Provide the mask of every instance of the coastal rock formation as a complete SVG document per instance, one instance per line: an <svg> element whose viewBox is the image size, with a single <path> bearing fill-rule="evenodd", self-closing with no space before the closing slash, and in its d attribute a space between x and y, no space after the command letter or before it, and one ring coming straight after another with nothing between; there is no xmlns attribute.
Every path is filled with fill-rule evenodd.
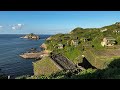
<svg viewBox="0 0 120 90"><path fill-rule="evenodd" d="M40 53L25 53L19 56L23 57L21 58L29 59L33 59L42 58L42 54Z"/></svg>
<svg viewBox="0 0 120 90"><path fill-rule="evenodd" d="M46 56L50 56L49 55L50 52L45 50L45 51L38 52L34 52L26 53L19 55L21 57L27 59L40 59Z"/></svg>
<svg viewBox="0 0 120 90"><path fill-rule="evenodd" d="M44 42L40 47L46 50L47 48L47 46Z"/></svg>
<svg viewBox="0 0 120 90"><path fill-rule="evenodd" d="M21 38L32 39L37 40L41 38L39 36L32 33L30 34L28 34L24 36L20 37Z"/></svg>
<svg viewBox="0 0 120 90"><path fill-rule="evenodd" d="M45 40L51 40L53 38L49 37Z"/></svg>

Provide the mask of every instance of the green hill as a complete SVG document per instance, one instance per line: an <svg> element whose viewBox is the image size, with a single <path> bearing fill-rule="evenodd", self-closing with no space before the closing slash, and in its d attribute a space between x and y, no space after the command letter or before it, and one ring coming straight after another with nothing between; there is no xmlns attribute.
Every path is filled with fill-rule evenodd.
<svg viewBox="0 0 120 90"><path fill-rule="evenodd" d="M50 75L41 75L35 76L35 75L31 77L27 77L27 79L119 79L120 77L120 24L119 22L115 22L117 23L107 26L106 26L99 28L84 28L78 27L72 30L70 33L66 34L62 34L60 33L52 36L48 39L46 39L45 43L47 47L47 49L55 53L59 53L62 54L70 60L77 65L77 64L82 62L83 58L82 56L84 55L89 62L98 69L88 69L78 72L80 71L61 71L53 73ZM102 42L105 37L111 37L115 39L116 43L112 46L102 46L101 42ZM45 62L47 66L47 64L49 63ZM107 42L109 42L108 40Z"/></svg>
<svg viewBox="0 0 120 90"><path fill-rule="evenodd" d="M66 34L58 34L51 36L51 40L46 40L46 42L45 42L47 45L48 49L49 49L57 53L61 53L65 55L67 57L72 61L75 63L76 63L80 62L82 57L80 56L83 54L85 54L89 59L93 59L93 60L90 60L94 65L93 61L95 62L94 59L95 57L96 60L96 58L101 60L97 61L103 60L100 62L104 61L102 56L101 55L102 59L100 59L100 57L101 56L95 54L98 53L102 53L104 50L108 50L108 47L103 47L101 44L102 41L104 37L112 37L116 39L117 45L114 45L117 47L112 47L114 48L109 50L114 50L115 48L119 48L120 42L120 26L118 22L117 23L107 26L106 26L99 28L84 28L78 27L72 30L70 33ZM59 44L62 44L64 47L62 49L58 49L59 47L58 43ZM98 68L102 68L105 66L103 65L98 65ZM112 58L105 57L103 58L106 59L110 59L109 62L111 59ZM92 53L94 55L94 58L93 58L89 58L92 57ZM91 53L91 55L88 54ZM72 43L74 44L71 44ZM75 44L77 45L74 45ZM92 52L89 52L90 51Z"/></svg>

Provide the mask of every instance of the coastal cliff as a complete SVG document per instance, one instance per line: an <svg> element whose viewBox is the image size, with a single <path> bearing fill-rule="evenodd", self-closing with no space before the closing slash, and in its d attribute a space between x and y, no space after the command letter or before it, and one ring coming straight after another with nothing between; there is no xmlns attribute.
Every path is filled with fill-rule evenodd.
<svg viewBox="0 0 120 90"><path fill-rule="evenodd" d="M46 50L47 49L47 45L44 43L39 47Z"/></svg>

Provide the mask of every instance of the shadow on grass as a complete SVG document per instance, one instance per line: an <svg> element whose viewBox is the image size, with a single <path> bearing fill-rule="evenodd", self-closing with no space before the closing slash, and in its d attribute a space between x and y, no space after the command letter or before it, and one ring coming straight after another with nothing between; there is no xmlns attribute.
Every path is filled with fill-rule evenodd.
<svg viewBox="0 0 120 90"><path fill-rule="evenodd" d="M120 59L116 59L111 62L108 66L107 68L103 69L95 69L97 68L93 66L86 60L88 59L84 60L84 58L82 63L79 64L83 66L85 66L83 67L87 69L79 72L78 70L78 72L74 71L63 71L65 70L55 73L51 74L50 76L42 75L36 78L39 79L120 79Z"/></svg>
<svg viewBox="0 0 120 90"><path fill-rule="evenodd" d="M0 75L0 79L8 79L8 78L5 74L1 74L3 75Z"/></svg>
<svg viewBox="0 0 120 90"><path fill-rule="evenodd" d="M97 69L96 69L88 68L89 65L91 68L91 66L89 63L87 67L88 69L86 70L80 71L80 72L76 74L75 72L64 72L64 71L56 73L51 75L51 79L120 79L120 59L116 59L114 60L110 63L106 69L101 69L103 70ZM82 65L84 66L85 64L85 63ZM86 60L85 61L86 62L88 63ZM83 61L84 62L84 59Z"/></svg>
<svg viewBox="0 0 120 90"><path fill-rule="evenodd" d="M120 59L116 59L114 60L109 64L107 68L100 70L101 69L94 70L96 69L88 69L79 73L80 74L71 76L71 79L120 79Z"/></svg>
<svg viewBox="0 0 120 90"><path fill-rule="evenodd" d="M82 66L83 67L86 69L92 68L93 69L98 69L94 66L84 57L82 63L78 63L78 66Z"/></svg>

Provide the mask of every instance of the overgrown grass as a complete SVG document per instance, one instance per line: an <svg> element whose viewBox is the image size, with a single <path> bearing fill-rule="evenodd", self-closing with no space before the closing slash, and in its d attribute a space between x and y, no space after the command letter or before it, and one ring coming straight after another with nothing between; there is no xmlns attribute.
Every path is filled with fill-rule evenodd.
<svg viewBox="0 0 120 90"><path fill-rule="evenodd" d="M66 52L64 52L64 55L68 58L75 63L78 62L78 59L74 59L76 58L81 54L80 51L80 49L76 47L76 49L74 46L67 49L69 50Z"/></svg>
<svg viewBox="0 0 120 90"><path fill-rule="evenodd" d="M120 79L120 59L116 59L114 60L109 64L107 68L99 70L94 69L90 69L84 70L76 74L73 72L62 72L64 71L55 74L51 76L53 77L50 79Z"/></svg>
<svg viewBox="0 0 120 90"><path fill-rule="evenodd" d="M21 79L120 79L120 58L118 59L116 59L109 63L108 67L104 69L90 69L92 68L85 70L81 71L76 73L75 71L59 71L55 73L53 73L50 75L44 75L34 76L36 75L28 77L27 76L23 78L22 76Z"/></svg>
<svg viewBox="0 0 120 90"><path fill-rule="evenodd" d="M60 70L49 57L45 57L40 60L34 63L33 62L34 72L35 75L41 75L39 74L44 75L48 75L55 72Z"/></svg>

